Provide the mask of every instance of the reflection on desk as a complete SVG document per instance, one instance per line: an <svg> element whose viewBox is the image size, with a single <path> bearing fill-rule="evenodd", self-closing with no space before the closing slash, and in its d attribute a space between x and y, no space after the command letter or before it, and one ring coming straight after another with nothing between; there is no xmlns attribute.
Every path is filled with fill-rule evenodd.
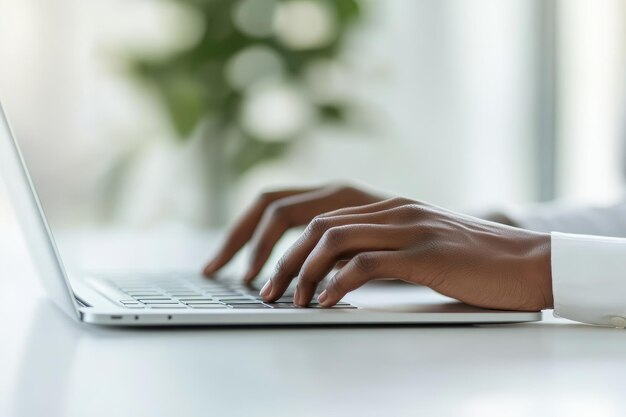
<svg viewBox="0 0 626 417"><path fill-rule="evenodd" d="M22 245L11 243L0 246L0 370L0 416L122 417L205 416L210 414L230 416L382 416L503 416L529 415L572 416L613 416L621 412L623 376L626 372L626 336L616 329L598 328L555 319L548 313L544 322L508 325L463 326L277 328L189 329L114 329L81 324L68 319L42 293ZM167 244L141 237L117 242L118 247L128 244L143 249L150 258Z"/></svg>

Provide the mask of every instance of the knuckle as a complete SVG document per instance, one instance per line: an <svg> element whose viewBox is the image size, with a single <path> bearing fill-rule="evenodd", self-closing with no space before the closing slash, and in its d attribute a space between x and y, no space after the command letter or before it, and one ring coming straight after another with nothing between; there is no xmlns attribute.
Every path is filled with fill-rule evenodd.
<svg viewBox="0 0 626 417"><path fill-rule="evenodd" d="M394 197L388 200L388 201L399 206L404 205L408 205L413 204L416 202L414 201L404 197Z"/></svg>
<svg viewBox="0 0 626 417"><path fill-rule="evenodd" d="M419 216L421 212L412 204L406 204L398 207L394 210L394 216L401 220L410 220L414 219Z"/></svg>
<svg viewBox="0 0 626 417"><path fill-rule="evenodd" d="M326 291L333 293L338 294L346 292L346 289L344 285L342 280L336 275L330 279L326 287Z"/></svg>
<svg viewBox="0 0 626 417"><path fill-rule="evenodd" d="M276 190L265 190L258 195L257 202L260 206L266 207L270 205L274 202L279 200L280 198L281 192Z"/></svg>
<svg viewBox="0 0 626 417"><path fill-rule="evenodd" d="M275 201L270 204L267 209L266 215L270 221L277 222L287 222L288 216L288 208L285 204Z"/></svg>
<svg viewBox="0 0 626 417"><path fill-rule="evenodd" d="M309 287L317 282L312 275L303 270L302 270L299 277L297 286L300 288L307 287Z"/></svg>
<svg viewBox="0 0 626 417"><path fill-rule="evenodd" d="M395 210L395 214L399 219L408 221L413 220L424 220L429 219L432 211L429 207L423 204L413 201L409 201L409 203L398 206Z"/></svg>
<svg viewBox="0 0 626 417"><path fill-rule="evenodd" d="M316 216L309 224L307 228L308 234L312 236L320 236L325 233L329 226L329 219L321 216Z"/></svg>
<svg viewBox="0 0 626 417"><path fill-rule="evenodd" d="M322 213L316 216L313 220L318 219L321 221L325 221L335 216L344 209L341 208L339 209L330 211Z"/></svg>
<svg viewBox="0 0 626 417"><path fill-rule="evenodd" d="M371 274L377 269L379 262L378 258L372 254L368 253L361 253L353 258L352 262L353 262L355 268L362 273L367 274Z"/></svg>
<svg viewBox="0 0 626 417"><path fill-rule="evenodd" d="M275 275L280 276L288 274L290 271L289 264L286 259L283 255L277 262L275 268Z"/></svg>
<svg viewBox="0 0 626 417"><path fill-rule="evenodd" d="M327 230L324 234L322 238L322 243L324 247L329 248L335 248L342 245L345 241L347 230L343 227L334 227Z"/></svg>
<svg viewBox="0 0 626 417"><path fill-rule="evenodd" d="M339 194L355 192L357 190L356 189L348 184L339 182L337 183L333 183L328 186L335 194Z"/></svg>
<svg viewBox="0 0 626 417"><path fill-rule="evenodd" d="M365 193L363 191L352 185L343 183L337 183L329 186L329 192L336 197L348 201L360 200L364 197Z"/></svg>

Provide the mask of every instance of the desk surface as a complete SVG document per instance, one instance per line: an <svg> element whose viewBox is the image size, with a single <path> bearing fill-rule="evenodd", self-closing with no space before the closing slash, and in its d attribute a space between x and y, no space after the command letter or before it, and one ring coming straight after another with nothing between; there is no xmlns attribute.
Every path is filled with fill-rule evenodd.
<svg viewBox="0 0 626 417"><path fill-rule="evenodd" d="M531 416L609 416L626 414L623 398L626 370L626 333L615 329L598 328L555 319L547 312L544 322L515 325L395 327L184 329L150 329L136 330L95 327L70 321L46 298L37 281L21 239L12 227L0 227L0 416L130 417L143 416L340 416ZM100 235L98 245L122 264L161 266L200 265L210 250L207 236L175 232L137 237L112 233ZM93 254L95 246L84 245L77 255ZM135 249L127 251L129 241Z"/></svg>

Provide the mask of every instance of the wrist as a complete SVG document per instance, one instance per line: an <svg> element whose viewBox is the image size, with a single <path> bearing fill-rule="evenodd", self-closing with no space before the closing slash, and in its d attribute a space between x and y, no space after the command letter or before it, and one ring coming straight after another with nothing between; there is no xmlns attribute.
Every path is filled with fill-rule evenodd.
<svg viewBox="0 0 626 417"><path fill-rule="evenodd" d="M554 303L553 298L551 264L551 235L544 233L537 233L533 241L532 247L529 252L530 263L531 267L529 279L540 293L543 300L543 305L542 309L553 308Z"/></svg>

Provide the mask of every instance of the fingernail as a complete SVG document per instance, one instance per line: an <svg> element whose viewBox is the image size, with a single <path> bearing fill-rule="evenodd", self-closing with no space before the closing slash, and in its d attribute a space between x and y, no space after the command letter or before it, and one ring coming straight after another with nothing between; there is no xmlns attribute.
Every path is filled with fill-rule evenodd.
<svg viewBox="0 0 626 417"><path fill-rule="evenodd" d="M265 298L266 297L270 295L272 288L272 281L270 280L268 280L266 284L263 287L260 292L260 295Z"/></svg>
<svg viewBox="0 0 626 417"><path fill-rule="evenodd" d="M294 292L294 296L293 298L294 300L294 304L297 305L301 305L299 293L297 286Z"/></svg>
<svg viewBox="0 0 626 417"><path fill-rule="evenodd" d="M325 290L319 295L318 300L318 302L323 305L325 305L324 303L326 302L328 298L328 294L326 290Z"/></svg>
<svg viewBox="0 0 626 417"><path fill-rule="evenodd" d="M211 262L205 266L203 273L206 274L210 274L212 272L213 266L213 262Z"/></svg>

